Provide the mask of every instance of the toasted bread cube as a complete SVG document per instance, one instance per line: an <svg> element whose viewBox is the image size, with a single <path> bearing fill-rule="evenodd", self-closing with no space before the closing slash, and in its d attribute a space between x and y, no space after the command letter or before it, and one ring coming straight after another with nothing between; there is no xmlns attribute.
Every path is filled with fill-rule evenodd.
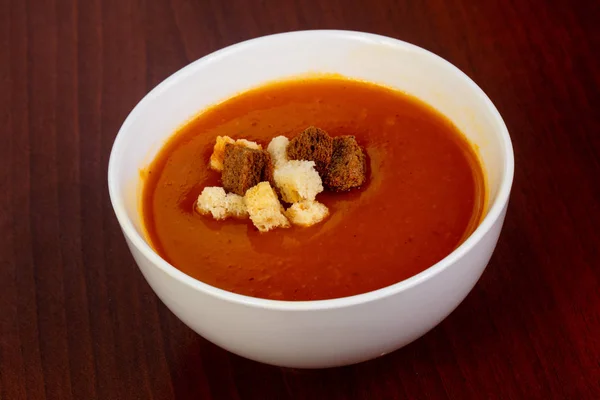
<svg viewBox="0 0 600 400"><path fill-rule="evenodd" d="M226 197L226 207L227 215L231 217L240 218L245 218L249 217L245 202L243 197L233 193L228 193Z"/></svg>
<svg viewBox="0 0 600 400"><path fill-rule="evenodd" d="M314 201L305 200L300 202L295 203L286 210L285 214L292 224L307 227L318 223L324 220L329 214L329 210L324 204Z"/></svg>
<svg viewBox="0 0 600 400"><path fill-rule="evenodd" d="M326 187L333 191L346 191L360 186L364 184L366 180L366 157L362 149L358 144L354 136L342 136L334 138L334 149L331 161L323 180Z"/></svg>
<svg viewBox="0 0 600 400"><path fill-rule="evenodd" d="M250 218L259 231L266 232L272 229L279 227L287 228L291 225L283 213L284 210L275 192L268 182L261 182L247 191L244 197L244 201Z"/></svg>
<svg viewBox="0 0 600 400"><path fill-rule="evenodd" d="M306 129L290 141L287 150L287 155L290 160L301 160L314 161L316 165L315 167L321 176L323 176L331 160L333 149L333 139L329 136L327 132L318 128L311 126Z"/></svg>
<svg viewBox="0 0 600 400"><path fill-rule="evenodd" d="M210 158L210 165L211 169L218 171L223 171L223 163L225 148L226 144L234 144L235 142L233 139L227 136L219 136L216 138L216 142L213 149L213 152Z"/></svg>
<svg viewBox="0 0 600 400"><path fill-rule="evenodd" d="M248 189L258 184L262 180L264 167L268 164L269 156L267 152L262 150L251 149L243 146L230 144L225 144L225 155L223 163L222 179L223 187L226 191L243 196Z"/></svg>
<svg viewBox="0 0 600 400"><path fill-rule="evenodd" d="M275 188L274 175L274 165L272 161L272 158L269 152L265 151L263 152L265 155L265 160L264 165L261 176L261 181L269 182L270 183L272 188L277 189Z"/></svg>
<svg viewBox="0 0 600 400"><path fill-rule="evenodd" d="M211 214L214 219L221 220L231 217L242 218L248 217L248 213L244 202L243 197L231 193L227 194L223 188L219 187L205 187L199 196L196 205L197 211L202 214Z"/></svg>
<svg viewBox="0 0 600 400"><path fill-rule="evenodd" d="M274 174L274 179L283 201L290 203L295 203L304 200L314 200L317 194L323 191L323 187L321 179L315 168L315 161L304 161L292 160L275 169Z"/></svg>
<svg viewBox="0 0 600 400"><path fill-rule="evenodd" d="M213 218L219 220L225 219L227 216L226 197L226 193L224 189L220 187L205 187L197 199L196 206L197 211L202 214L212 214Z"/></svg>
<svg viewBox="0 0 600 400"><path fill-rule="evenodd" d="M217 171L223 171L223 162L225 154L225 148L226 144L235 144L256 150L262 150L262 145L243 139L235 140L227 136L218 136L215 143L212 154L210 158L210 168Z"/></svg>
<svg viewBox="0 0 600 400"><path fill-rule="evenodd" d="M288 161L287 148L289 143L289 139L284 136L278 136L273 138L269 144L267 150L270 154L275 168L282 165Z"/></svg>

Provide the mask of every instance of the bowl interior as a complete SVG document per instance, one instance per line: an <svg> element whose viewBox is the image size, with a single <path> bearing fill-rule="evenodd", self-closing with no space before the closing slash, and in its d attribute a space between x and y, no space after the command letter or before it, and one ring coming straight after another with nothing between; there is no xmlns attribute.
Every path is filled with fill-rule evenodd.
<svg viewBox="0 0 600 400"><path fill-rule="evenodd" d="M114 145L109 168L109 183L112 199L117 215L124 210L124 217L145 241L139 209L140 170L149 164L166 140L183 124L203 109L243 91L271 81L315 73L335 73L392 87L413 95L428 103L452 120L478 150L487 179L488 199L485 215L493 207L502 188L512 177L512 151L506 128L495 108L485 94L465 75L446 61L431 53L415 46L397 40L364 33L337 31L309 31L269 36L241 43L216 52L193 63L174 74L149 93L133 110L121 128Z"/></svg>

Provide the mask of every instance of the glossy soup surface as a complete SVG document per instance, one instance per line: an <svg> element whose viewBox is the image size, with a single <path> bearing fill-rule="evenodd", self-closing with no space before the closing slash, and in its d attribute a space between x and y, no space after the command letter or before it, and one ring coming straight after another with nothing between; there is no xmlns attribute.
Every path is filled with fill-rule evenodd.
<svg viewBox="0 0 600 400"><path fill-rule="evenodd" d="M142 211L147 234L155 250L166 260L185 273L206 283L230 291L256 297L286 300L310 300L335 298L364 293L396 283L420 272L447 256L474 230L482 214L484 199L483 175L475 154L461 134L447 119L425 104L407 95L368 83L330 77L273 83L241 94L205 111L181 128L165 146L146 171ZM309 228L278 229L260 234L248 220L217 221L193 212L195 200L205 186L220 186L220 175L206 167L217 135L225 135L257 141L265 146L276 135L294 136L309 125L320 127L333 136L353 134L369 156L369 179L363 188L346 193L321 193L316 198L330 208L330 217L324 222Z"/></svg>

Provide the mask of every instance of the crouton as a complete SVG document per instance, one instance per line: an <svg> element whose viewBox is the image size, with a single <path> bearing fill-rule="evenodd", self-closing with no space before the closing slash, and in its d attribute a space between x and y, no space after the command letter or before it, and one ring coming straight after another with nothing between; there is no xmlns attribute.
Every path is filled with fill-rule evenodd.
<svg viewBox="0 0 600 400"><path fill-rule="evenodd" d="M327 188L333 191L346 191L360 186L366 182L366 157L363 151L356 141L354 136L341 136L334 138L333 144L333 152L331 162L328 167L323 182Z"/></svg>
<svg viewBox="0 0 600 400"><path fill-rule="evenodd" d="M248 189L258 184L262 180L264 167L268 162L268 153L262 150L252 149L243 146L227 143L225 146L225 154L223 162L222 178L223 188L227 191L243 196Z"/></svg>
<svg viewBox="0 0 600 400"><path fill-rule="evenodd" d="M324 130L311 126L290 141L287 150L287 155L290 160L301 160L314 161L316 165L316 170L323 177L331 160L333 149L333 139Z"/></svg>
<svg viewBox="0 0 600 400"><path fill-rule="evenodd" d="M324 204L314 201L305 200L300 202L295 203L286 210L285 214L292 224L307 227L318 223L324 220L329 214L329 210Z"/></svg>
<svg viewBox="0 0 600 400"><path fill-rule="evenodd" d="M268 182L261 182L247 191L244 197L244 201L250 218L259 231L265 232L278 227L288 228L290 223L283 212L284 210L275 192Z"/></svg>
<svg viewBox="0 0 600 400"><path fill-rule="evenodd" d="M219 136L216 138L216 142L213 149L213 152L210 158L210 168L217 171L223 171L223 163L225 148L226 144L234 144L235 142L233 139L227 136Z"/></svg>
<svg viewBox="0 0 600 400"><path fill-rule="evenodd" d="M264 153L265 155L265 161L263 169L261 175L261 181L265 182L269 182L272 188L277 189L275 188L274 173L274 163L273 165L271 154L265 151Z"/></svg>
<svg viewBox="0 0 600 400"><path fill-rule="evenodd" d="M278 136L273 138L267 147L267 151L270 153L274 166L277 167L283 164L288 161L287 148L289 143L289 139L284 136Z"/></svg>
<svg viewBox="0 0 600 400"><path fill-rule="evenodd" d="M249 217L249 216L243 197L233 193L228 193L226 197L226 209L228 216L238 218L245 218Z"/></svg>
<svg viewBox="0 0 600 400"><path fill-rule="evenodd" d="M242 196L231 193L227 194L223 188L219 187L205 187L199 196L196 203L196 210L203 215L211 214L214 219L221 220L231 217L242 218L248 217L248 213Z"/></svg>
<svg viewBox="0 0 600 400"><path fill-rule="evenodd" d="M210 160L210 168L217 171L223 171L223 164L225 149L226 144L235 144L246 147L252 149L258 150L262 150L261 145L244 139L235 140L227 136L218 136L211 155Z"/></svg>
<svg viewBox="0 0 600 400"><path fill-rule="evenodd" d="M323 191L323 187L321 178L316 170L314 161L304 161L292 160L275 169L274 174L274 179L283 201L290 203L295 203L304 200L314 200L317 194Z"/></svg>

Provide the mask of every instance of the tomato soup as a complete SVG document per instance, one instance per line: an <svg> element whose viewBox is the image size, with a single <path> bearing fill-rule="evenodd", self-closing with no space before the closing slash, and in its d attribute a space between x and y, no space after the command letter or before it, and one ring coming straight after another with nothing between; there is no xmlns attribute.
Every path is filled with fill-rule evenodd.
<svg viewBox="0 0 600 400"><path fill-rule="evenodd" d="M356 295L394 284L425 270L452 252L476 227L482 216L485 197L484 176L476 154L464 137L449 120L419 100L397 91L374 84L335 77L320 77L277 82L247 91L202 112L176 132L145 171L142 211L147 237L158 254L181 271L203 282L235 293L262 298L284 300L321 300ZM331 214L324 222L307 228L295 227L261 233L247 220L230 219L217 221L194 212L194 203L205 186L220 186L220 176L207 166L217 135L248 139L266 146L273 137L280 135L292 137L311 124L325 130L332 136L353 135L366 153L368 162L368 180L360 189L345 193L322 192L317 199L329 208Z"/></svg>

